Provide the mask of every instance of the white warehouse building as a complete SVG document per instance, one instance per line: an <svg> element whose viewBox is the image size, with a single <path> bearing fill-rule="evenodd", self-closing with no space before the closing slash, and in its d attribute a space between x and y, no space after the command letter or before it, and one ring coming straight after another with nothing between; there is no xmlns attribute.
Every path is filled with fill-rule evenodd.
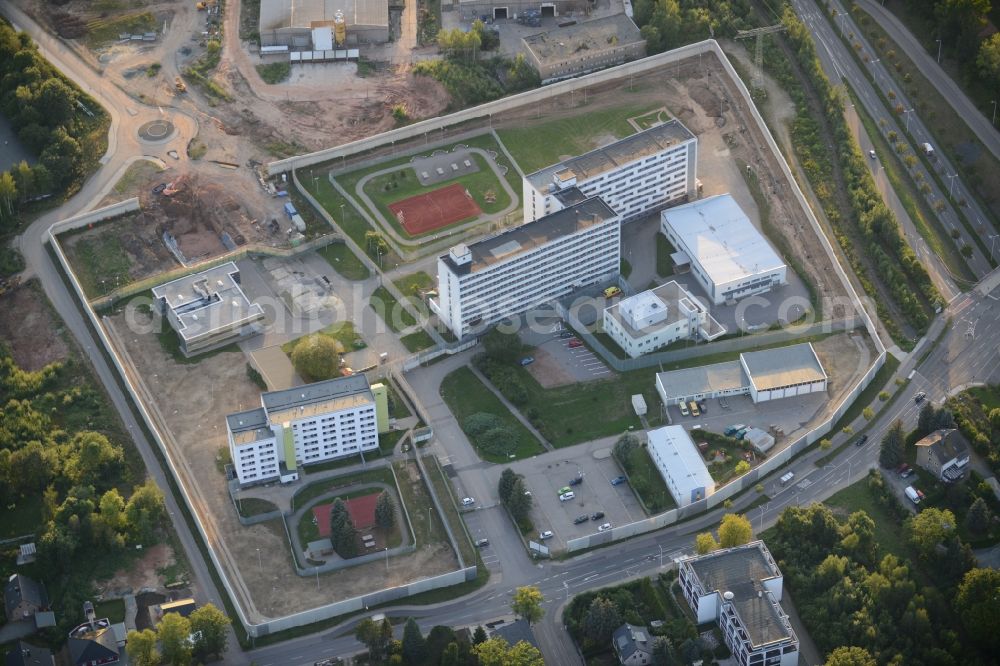
<svg viewBox="0 0 1000 666"><path fill-rule="evenodd" d="M547 167L523 178L523 213L525 221L535 220L588 197L599 196L626 222L670 204L695 197L696 188L697 139L680 121L674 119L584 154Z"/></svg>
<svg viewBox="0 0 1000 666"><path fill-rule="evenodd" d="M741 666L795 666L798 662L799 642L780 604L783 594L783 576L763 541L755 541L748 544L680 560L678 568L679 584L699 624L717 622L735 663Z"/></svg>
<svg viewBox="0 0 1000 666"><path fill-rule="evenodd" d="M754 403L827 391L828 376L811 343L801 343L784 347L741 353L739 360L658 373L654 383L664 405L670 406L689 401L748 394Z"/></svg>
<svg viewBox="0 0 1000 666"><path fill-rule="evenodd" d="M787 282L786 265L764 236L758 231L731 195L723 194L666 210L661 213L661 231L674 246L689 258L692 273L716 305L735 301L756 294L764 293Z"/></svg>
<svg viewBox="0 0 1000 666"><path fill-rule="evenodd" d="M279 391L268 392L261 395L262 407L229 415L226 419L229 447L237 478L241 485L261 482L279 478L283 482L298 480L298 465L314 464L378 448L378 433L387 429L388 419L386 388L381 384L370 386L363 373Z"/></svg>
<svg viewBox="0 0 1000 666"><path fill-rule="evenodd" d="M707 308L694 296L673 280L653 289L645 291L615 303L603 311L603 330L633 359L677 341L696 337L706 341L711 341L726 333L726 329L709 314Z"/></svg>
<svg viewBox="0 0 1000 666"><path fill-rule="evenodd" d="M430 299L430 307L457 337L461 338L474 331L584 287L613 279L620 269L620 217L599 198L593 197L529 223L469 245L459 244L438 259L438 300Z"/></svg>
<svg viewBox="0 0 1000 666"><path fill-rule="evenodd" d="M715 482L705 464L701 454L683 426L669 425L647 432L649 454L664 480L672 496L680 508L695 502L706 498L715 492Z"/></svg>

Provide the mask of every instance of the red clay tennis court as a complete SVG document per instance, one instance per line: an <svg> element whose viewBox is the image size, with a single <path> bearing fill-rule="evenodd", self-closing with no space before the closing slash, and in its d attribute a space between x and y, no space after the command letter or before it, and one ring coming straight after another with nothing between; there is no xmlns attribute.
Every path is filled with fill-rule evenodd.
<svg viewBox="0 0 1000 666"><path fill-rule="evenodd" d="M479 206L467 192L463 185L456 183L427 193L418 195L389 204L389 208L408 234L417 235L452 224L459 221L477 216L482 212Z"/></svg>
<svg viewBox="0 0 1000 666"><path fill-rule="evenodd" d="M379 494L377 490L371 494L351 499L345 501L351 520L357 530L366 530L375 525L375 508ZM332 502L313 507L312 511L316 519L316 524L320 537L326 538L330 536L330 515Z"/></svg>

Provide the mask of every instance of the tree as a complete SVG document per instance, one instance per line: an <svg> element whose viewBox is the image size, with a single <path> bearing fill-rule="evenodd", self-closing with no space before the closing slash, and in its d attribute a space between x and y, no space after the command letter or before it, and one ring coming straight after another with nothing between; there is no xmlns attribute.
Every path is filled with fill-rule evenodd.
<svg viewBox="0 0 1000 666"><path fill-rule="evenodd" d="M666 636L658 636L654 638L652 653L652 666L671 666L674 662L671 654L670 643Z"/></svg>
<svg viewBox="0 0 1000 666"><path fill-rule="evenodd" d="M14 214L14 205L17 200L17 188L13 177L10 172L5 171L0 174L0 220L9 219L13 218Z"/></svg>
<svg viewBox="0 0 1000 666"><path fill-rule="evenodd" d="M159 666L161 657L157 649L157 634L149 628L141 631L130 631L127 635L126 648L130 663L134 666Z"/></svg>
<svg viewBox="0 0 1000 666"><path fill-rule="evenodd" d="M877 662L867 650L861 647L847 646L843 646L837 648L828 655L825 666L876 666Z"/></svg>
<svg viewBox="0 0 1000 666"><path fill-rule="evenodd" d="M585 636L596 644L604 644L609 642L614 631L621 625L623 620L616 604L608 598L599 596L592 601L582 621L582 628Z"/></svg>
<svg viewBox="0 0 1000 666"><path fill-rule="evenodd" d="M481 625L477 625L472 637L472 641L475 646L486 641L488 637L485 630Z"/></svg>
<svg viewBox="0 0 1000 666"><path fill-rule="evenodd" d="M291 359L296 370L306 381L320 381L332 378L338 374L340 366L340 356L337 342L330 337L320 334L312 334L300 340L295 346L291 355Z"/></svg>
<svg viewBox="0 0 1000 666"><path fill-rule="evenodd" d="M67 125L72 119L75 112L77 97L76 92L68 85L58 78L49 78L40 86L36 100L38 107L45 110L45 121L51 126Z"/></svg>
<svg viewBox="0 0 1000 666"><path fill-rule="evenodd" d="M904 453L903 449L904 445L904 435L901 421L897 419L886 433L886 435L881 439L879 461L881 466L886 469L894 469L903 461Z"/></svg>
<svg viewBox="0 0 1000 666"><path fill-rule="evenodd" d="M353 557L356 553L356 530L352 522L346 505L340 498L336 498L332 503L330 515L331 541L334 550L343 558Z"/></svg>
<svg viewBox="0 0 1000 666"><path fill-rule="evenodd" d="M58 185L63 186L70 182L77 174L77 165L82 157L82 149L78 141L67 133L63 127L59 126L51 133L48 143L41 152L39 160L51 174L55 175Z"/></svg>
<svg viewBox="0 0 1000 666"><path fill-rule="evenodd" d="M384 491L378 495L375 507L375 521L378 526L384 528L389 528L393 526L395 521L395 506L392 497L388 491Z"/></svg>
<svg viewBox="0 0 1000 666"><path fill-rule="evenodd" d="M527 517L532 505L532 497L526 493L528 492L522 478L518 478L515 482L507 507L515 521L520 521Z"/></svg>
<svg viewBox="0 0 1000 666"><path fill-rule="evenodd" d="M923 510L908 520L908 534L910 539L917 548L925 557L930 555L938 544L943 543L948 536L956 529L956 520L954 514L949 510L930 507Z"/></svg>
<svg viewBox="0 0 1000 666"><path fill-rule="evenodd" d="M721 548L728 548L748 543L753 537L753 533L751 523L745 516L734 514L728 514L723 517L718 530L719 538L719 544Z"/></svg>
<svg viewBox="0 0 1000 666"><path fill-rule="evenodd" d="M982 535L989 531L990 525L992 521L992 516L991 511L982 497L978 497L971 505L966 516L965 524L970 533L977 535Z"/></svg>
<svg viewBox="0 0 1000 666"><path fill-rule="evenodd" d="M219 609L209 602L192 612L189 617L192 633L198 635L193 647L193 651L203 662L208 657L221 658L227 647L227 631L231 623L228 617Z"/></svg>
<svg viewBox="0 0 1000 666"><path fill-rule="evenodd" d="M1000 33L994 33L980 44L979 50L976 61L980 76L987 85L994 91L1000 91Z"/></svg>
<svg viewBox="0 0 1000 666"><path fill-rule="evenodd" d="M453 642L447 645L441 655L439 662L440 666L459 666L460 663L459 658L459 648L457 643Z"/></svg>
<svg viewBox="0 0 1000 666"><path fill-rule="evenodd" d="M936 410L932 404L928 401L923 406L920 411L918 416L917 429L918 433L923 436L929 433L933 427Z"/></svg>
<svg viewBox="0 0 1000 666"><path fill-rule="evenodd" d="M140 544L152 541L156 527L160 524L165 516L165 507L162 493L152 479L147 479L143 485L135 488L125 507L125 519L130 542Z"/></svg>
<svg viewBox="0 0 1000 666"><path fill-rule="evenodd" d="M953 415L952 411L946 408L942 408L937 410L936 409L931 430L950 429L955 427L954 415Z"/></svg>
<svg viewBox="0 0 1000 666"><path fill-rule="evenodd" d="M543 598L542 594L538 588L534 586L526 586L517 588L511 603L511 608L514 613L527 621L530 625L540 620L544 614L544 610L542 607Z"/></svg>
<svg viewBox="0 0 1000 666"><path fill-rule="evenodd" d="M996 622L1000 614L1000 570L985 568L974 568L966 573L959 586L955 601L955 607L969 636L984 648L994 653L1000 649L1000 634L997 630Z"/></svg>
<svg viewBox="0 0 1000 666"><path fill-rule="evenodd" d="M874 417L875 413L871 407L865 407L862 413L863 417L866 421L870 421Z"/></svg>
<svg viewBox="0 0 1000 666"><path fill-rule="evenodd" d="M503 637L495 637L474 646L473 651L478 658L480 666L544 666L544 661L539 650L523 640L511 647Z"/></svg>
<svg viewBox="0 0 1000 666"><path fill-rule="evenodd" d="M706 554L718 549L719 545L713 536L709 531L704 533L700 533L696 536L695 541L696 551L698 555Z"/></svg>
<svg viewBox="0 0 1000 666"><path fill-rule="evenodd" d="M734 471L737 476L741 476L749 472L751 468L750 464L745 460L741 460L735 465Z"/></svg>
<svg viewBox="0 0 1000 666"><path fill-rule="evenodd" d="M498 485L498 493L502 504L508 505L516 482L519 477L511 468L505 468L501 474Z"/></svg>
<svg viewBox="0 0 1000 666"><path fill-rule="evenodd" d="M510 364L515 363L522 350L523 346L518 334L510 333L504 333L494 327L482 339L487 358L500 364Z"/></svg>
<svg viewBox="0 0 1000 666"><path fill-rule="evenodd" d="M431 630L426 637L427 659L427 664L433 664L438 663L441 659L448 646L453 643L457 643L457 639L455 633L450 627L446 626L436 625Z"/></svg>
<svg viewBox="0 0 1000 666"><path fill-rule="evenodd" d="M402 654L404 662L408 664L417 665L422 664L425 660L427 656L427 649L426 642L416 622L413 618L408 618L404 626L402 642Z"/></svg>
<svg viewBox="0 0 1000 666"><path fill-rule="evenodd" d="M385 654L392 637L392 626L386 617L378 624L370 618L366 618L356 627L355 636L358 641L366 645L369 651L370 660L373 664L380 662Z"/></svg>
<svg viewBox="0 0 1000 666"><path fill-rule="evenodd" d="M189 638L191 631L191 621L177 613L166 613L157 626L157 635L161 648L164 661L174 666L187 666L192 661L192 648Z"/></svg>
<svg viewBox="0 0 1000 666"><path fill-rule="evenodd" d="M100 488L108 487L114 479L119 478L124 468L124 452L121 446L113 444L102 434L90 431L83 431L74 436L70 444L71 453L63 468L64 475L75 485L88 485Z"/></svg>
<svg viewBox="0 0 1000 666"><path fill-rule="evenodd" d="M832 446L832 441L828 438L824 438L819 441L819 446L821 450L825 451L829 450Z"/></svg>
<svg viewBox="0 0 1000 666"><path fill-rule="evenodd" d="M379 232L373 231L365 231L365 242L368 253L373 255L380 256L387 254L389 251L389 246L386 240Z"/></svg>

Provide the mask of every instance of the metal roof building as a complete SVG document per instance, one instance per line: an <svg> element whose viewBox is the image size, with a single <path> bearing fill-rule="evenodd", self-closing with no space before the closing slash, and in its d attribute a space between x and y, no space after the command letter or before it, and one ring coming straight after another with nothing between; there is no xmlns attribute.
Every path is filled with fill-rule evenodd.
<svg viewBox="0 0 1000 666"><path fill-rule="evenodd" d="M531 64L538 70L543 85L591 72L644 57L646 42L635 23L624 12L582 22L575 25L526 36L522 40Z"/></svg>
<svg viewBox="0 0 1000 666"><path fill-rule="evenodd" d="M661 230L676 248L686 254L691 260L691 271L716 304L739 300L750 295L764 293L775 287L786 283L786 265L760 231L755 227L730 194L722 194L666 210L661 213Z"/></svg>
<svg viewBox="0 0 1000 666"><path fill-rule="evenodd" d="M715 491L715 483L705 464L701 454L683 426L671 425L648 431L648 453L660 472L671 494L679 506L683 507L707 497Z"/></svg>
<svg viewBox="0 0 1000 666"><path fill-rule="evenodd" d="M307 49L313 47L312 30L319 28L333 28L336 15L341 13L346 23L347 43L381 43L389 40L389 23L388 0L260 0L260 33L262 46L286 45L293 48Z"/></svg>

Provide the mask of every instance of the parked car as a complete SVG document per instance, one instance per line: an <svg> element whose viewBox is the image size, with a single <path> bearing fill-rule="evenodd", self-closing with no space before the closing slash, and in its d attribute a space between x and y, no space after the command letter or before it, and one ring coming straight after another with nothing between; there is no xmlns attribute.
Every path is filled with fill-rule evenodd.
<svg viewBox="0 0 1000 666"><path fill-rule="evenodd" d="M475 503L475 499L471 497L464 497L461 502L463 506L470 506Z"/></svg>
<svg viewBox="0 0 1000 666"><path fill-rule="evenodd" d="M601 519L605 516L604 512L594 512L590 517L591 521L596 521Z"/></svg>
<svg viewBox="0 0 1000 666"><path fill-rule="evenodd" d="M626 478L626 477L622 475L614 478L610 481L611 485L619 485L625 483L627 479Z"/></svg>
<svg viewBox="0 0 1000 666"><path fill-rule="evenodd" d="M605 289L603 293L605 298L611 298L619 295L623 292L618 286L612 286Z"/></svg>
<svg viewBox="0 0 1000 666"><path fill-rule="evenodd" d="M869 155L871 159L876 159L876 152L872 149L873 150L869 150Z"/></svg>
<svg viewBox="0 0 1000 666"><path fill-rule="evenodd" d="M489 544L489 540L485 538L484 538L477 540L475 544L478 548L482 548L488 546Z"/></svg>
<svg viewBox="0 0 1000 666"><path fill-rule="evenodd" d="M561 495L566 493L571 492L571 488L568 486L563 486L565 487L561 487L558 491L558 494Z"/></svg>
<svg viewBox="0 0 1000 666"><path fill-rule="evenodd" d="M917 393L916 393L914 397L914 400L916 404L920 404L925 398L926 400L926 393L922 391Z"/></svg>
<svg viewBox="0 0 1000 666"><path fill-rule="evenodd" d="M725 429L724 434L726 436L733 436L739 431L746 428L746 424L735 424Z"/></svg>
<svg viewBox="0 0 1000 666"><path fill-rule="evenodd" d="M581 515L574 519L574 524L580 524L588 521L589 520L589 516L585 515Z"/></svg>
<svg viewBox="0 0 1000 666"><path fill-rule="evenodd" d="M701 401L697 403L700 411L703 414L707 414L706 403L705 401Z"/></svg>
<svg viewBox="0 0 1000 666"><path fill-rule="evenodd" d="M567 346L570 348L578 348L583 346L583 342L576 338L572 338L574 339L570 339Z"/></svg>
<svg viewBox="0 0 1000 666"><path fill-rule="evenodd" d="M166 183L161 183L159 184L158 184L152 188L152 192L155 194L159 194L163 192L166 188Z"/></svg>
<svg viewBox="0 0 1000 666"><path fill-rule="evenodd" d="M569 485L570 486L576 486L582 484L583 480L583 476L577 476L570 480Z"/></svg>
<svg viewBox="0 0 1000 666"><path fill-rule="evenodd" d="M575 499L575 493L571 492L562 493L559 497L560 501L569 501Z"/></svg>
<svg viewBox="0 0 1000 666"><path fill-rule="evenodd" d="M860 447L864 445L867 441L869 436L867 434L863 434L858 440L857 439L856 446Z"/></svg>
<svg viewBox="0 0 1000 666"><path fill-rule="evenodd" d="M696 417L700 415L700 410L699 412L698 404L694 401L690 401L688 406L692 416Z"/></svg>
<svg viewBox="0 0 1000 666"><path fill-rule="evenodd" d="M547 531L542 531L539 535L540 540L546 540L554 536L554 533L550 530L545 530Z"/></svg>
<svg viewBox="0 0 1000 666"><path fill-rule="evenodd" d="M525 366L529 365L534 362L534 358L530 356L526 357L525 357L520 360L520 365Z"/></svg>
<svg viewBox="0 0 1000 666"><path fill-rule="evenodd" d="M566 339L574 337L574 333L572 331L568 330L562 330L559 334L559 338L562 339Z"/></svg>
<svg viewBox="0 0 1000 666"><path fill-rule="evenodd" d="M686 403L682 401L678 405L681 415L685 417L689 415L689 411Z"/></svg>
<svg viewBox="0 0 1000 666"><path fill-rule="evenodd" d="M601 525L600 525L598 529L599 532L602 532L607 531L612 529L612 527L611 523L605 523Z"/></svg>

